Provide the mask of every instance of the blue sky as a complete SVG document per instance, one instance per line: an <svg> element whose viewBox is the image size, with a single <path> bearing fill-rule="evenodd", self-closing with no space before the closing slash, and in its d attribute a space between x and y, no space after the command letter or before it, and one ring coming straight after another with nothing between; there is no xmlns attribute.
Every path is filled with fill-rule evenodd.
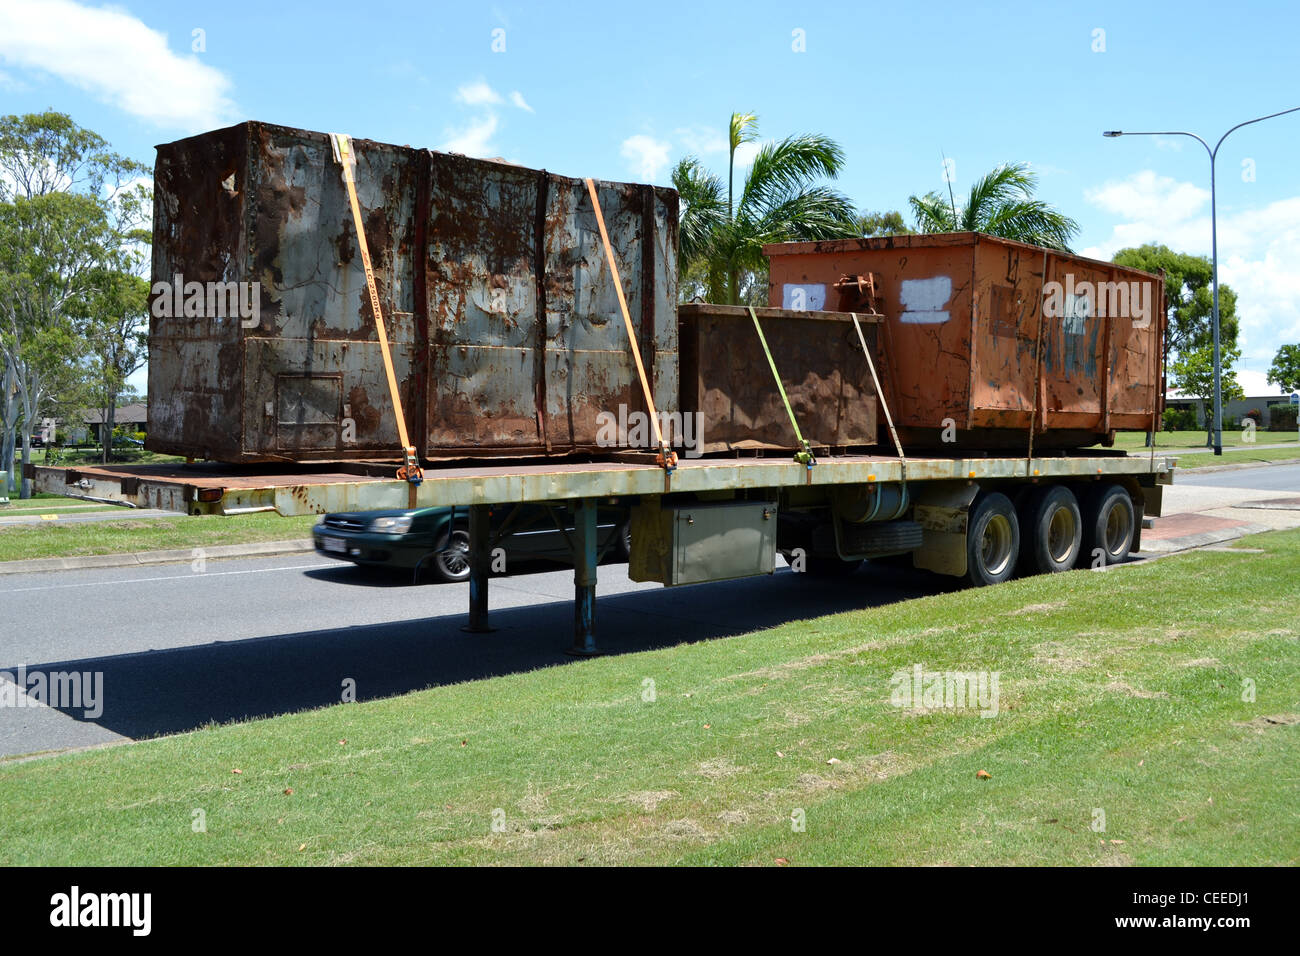
<svg viewBox="0 0 1300 956"><path fill-rule="evenodd" d="M107 8L91 0L0 0L0 113L58 108L107 138L120 151L152 164L154 144L241 120L256 119L394 142L496 156L570 175L666 183L669 165L687 151L725 173L725 125L733 109L757 112L765 138L815 130L839 140L849 160L837 186L862 207L905 210L908 195L943 188L941 151L953 161L957 192L1000 161L1029 161L1041 176L1040 194L1082 223L1077 250L1106 259L1124 245L1157 240L1180 250L1209 254L1209 158L1190 138L1101 138L1102 129L1186 129L1213 141L1236 122L1300 104L1299 7L1293 3L886 4L709 3L405 4L123 2ZM1300 338L1300 117L1300 112L1235 132L1219 154L1220 277L1239 291L1245 354L1243 384L1255 395L1277 346Z"/></svg>

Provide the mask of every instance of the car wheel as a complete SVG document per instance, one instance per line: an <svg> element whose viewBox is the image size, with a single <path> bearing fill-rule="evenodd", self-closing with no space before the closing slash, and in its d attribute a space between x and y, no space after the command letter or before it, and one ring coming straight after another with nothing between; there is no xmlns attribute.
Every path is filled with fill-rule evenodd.
<svg viewBox="0 0 1300 956"><path fill-rule="evenodd" d="M631 553L631 539L630 520L621 526L619 534L619 550L624 561L630 561Z"/></svg>
<svg viewBox="0 0 1300 956"><path fill-rule="evenodd" d="M463 529L456 529L450 535L446 549L436 553L432 561L436 576L445 582L452 583L469 580L470 574L469 549L469 533Z"/></svg>

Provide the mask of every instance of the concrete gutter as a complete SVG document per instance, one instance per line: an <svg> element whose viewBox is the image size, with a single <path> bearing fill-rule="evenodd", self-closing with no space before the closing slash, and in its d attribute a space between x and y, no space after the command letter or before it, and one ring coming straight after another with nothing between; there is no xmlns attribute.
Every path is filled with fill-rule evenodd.
<svg viewBox="0 0 1300 956"><path fill-rule="evenodd" d="M141 566L194 561L201 554L204 559L214 559L289 554L315 551L312 539L250 543L234 545L217 545L200 548L175 549L140 552L40 559L0 562L0 575L66 570Z"/></svg>

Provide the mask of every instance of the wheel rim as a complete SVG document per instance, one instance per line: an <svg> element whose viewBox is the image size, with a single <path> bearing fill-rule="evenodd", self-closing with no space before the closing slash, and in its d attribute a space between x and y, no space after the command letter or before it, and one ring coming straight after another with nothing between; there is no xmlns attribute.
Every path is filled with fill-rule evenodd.
<svg viewBox="0 0 1300 956"><path fill-rule="evenodd" d="M1070 559L1074 546L1076 524L1073 512L1069 508L1059 507L1054 511L1049 524L1047 538L1047 546L1050 557L1057 565Z"/></svg>
<svg viewBox="0 0 1300 956"><path fill-rule="evenodd" d="M457 532L452 535L447 549L439 553L435 560L440 570L445 574L452 577L461 577L467 574L470 568L468 558L468 536L461 532Z"/></svg>
<svg viewBox="0 0 1300 956"><path fill-rule="evenodd" d="M1112 555L1116 555L1122 552L1131 533L1125 511L1117 505L1113 505L1109 510L1106 519L1106 529L1105 534L1107 551Z"/></svg>
<svg viewBox="0 0 1300 956"><path fill-rule="evenodd" d="M1004 571L1012 558L1012 526L1006 515L994 514L987 522L981 536L981 559L985 569L991 575L996 576Z"/></svg>

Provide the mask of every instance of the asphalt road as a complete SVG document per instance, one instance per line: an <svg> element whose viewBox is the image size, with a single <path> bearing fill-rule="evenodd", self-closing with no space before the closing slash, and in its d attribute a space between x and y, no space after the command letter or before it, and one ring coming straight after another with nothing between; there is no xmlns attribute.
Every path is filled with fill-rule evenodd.
<svg viewBox="0 0 1300 956"><path fill-rule="evenodd" d="M1257 467L1204 473L1197 470L1178 471L1174 479L1175 487L1181 485L1222 487L1263 491L1300 492L1300 464Z"/></svg>
<svg viewBox="0 0 1300 956"><path fill-rule="evenodd" d="M0 755L14 755L185 731L205 724L290 712L337 703L345 680L354 681L358 700L577 661L564 653L573 639L573 571L564 569L491 580L491 634L464 633L468 585L409 585L406 578L364 572L345 564L310 556L210 561L201 573L183 565L13 575L0 579L0 672L82 673L102 682L102 715L88 717L84 707L0 707ZM625 653L749 632L809 617L876 605L954 587L952 582L917 572L876 566L846 579L818 579L781 568L775 576L668 590L628 581L624 564L600 567L596 621L598 642L606 653Z"/></svg>

